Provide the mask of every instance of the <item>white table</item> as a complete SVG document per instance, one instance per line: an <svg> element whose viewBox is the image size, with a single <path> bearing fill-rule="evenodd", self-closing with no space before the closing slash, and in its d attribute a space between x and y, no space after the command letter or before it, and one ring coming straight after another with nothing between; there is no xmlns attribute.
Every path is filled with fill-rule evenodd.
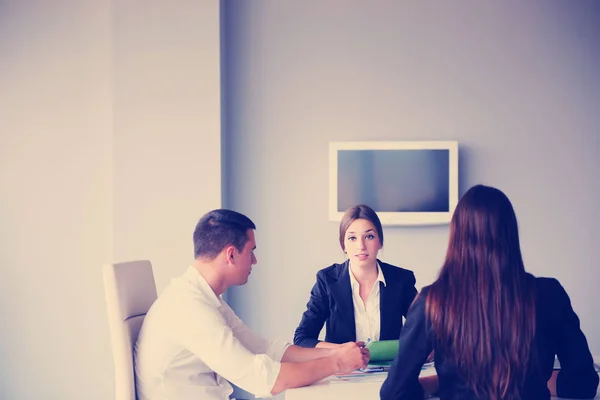
<svg viewBox="0 0 600 400"><path fill-rule="evenodd" d="M350 399L373 400L379 399L379 393L381 386L388 373L380 373L375 377L362 381L341 381L336 378L328 378L309 386L294 389L290 389L285 392L285 400L327 400ZM595 398L600 400L600 388ZM433 374L425 371L421 376L429 375ZM429 399L440 399L438 397ZM435 369L432 373L435 374Z"/></svg>
<svg viewBox="0 0 600 400"><path fill-rule="evenodd" d="M362 377L355 381L344 381L335 377L330 377L309 386L293 389L288 389L285 393L285 400L326 400L349 399L374 400L379 398L379 392L382 384L387 376L387 372L372 374L362 380ZM422 372L420 376L435 375L435 369L431 368Z"/></svg>

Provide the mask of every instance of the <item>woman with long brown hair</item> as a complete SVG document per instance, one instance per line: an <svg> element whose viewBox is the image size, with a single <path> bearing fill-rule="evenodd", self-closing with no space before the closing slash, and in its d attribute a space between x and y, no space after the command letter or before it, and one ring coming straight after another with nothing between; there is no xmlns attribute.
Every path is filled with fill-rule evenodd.
<svg viewBox="0 0 600 400"><path fill-rule="evenodd" d="M438 394L442 400L541 400L556 396L575 398L594 398L599 381L588 345L566 292L557 280L550 278L536 278L525 271L520 249L517 220L509 199L498 189L477 184L459 200L450 225L450 237L445 261L437 280L422 291L409 310L405 326L400 335L399 352L381 389L381 399L423 399L423 388L418 379L421 368L429 353L434 350L439 389ZM555 355L559 358L561 369L557 376L552 375Z"/></svg>

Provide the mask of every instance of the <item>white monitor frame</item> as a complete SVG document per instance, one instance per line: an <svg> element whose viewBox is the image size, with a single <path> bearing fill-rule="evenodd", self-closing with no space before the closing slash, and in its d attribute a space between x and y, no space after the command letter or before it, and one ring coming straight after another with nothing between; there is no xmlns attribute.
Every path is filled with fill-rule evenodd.
<svg viewBox="0 0 600 400"><path fill-rule="evenodd" d="M448 178L449 186L449 197L448 212L384 212L375 210L383 225L436 225L449 223L458 201L458 141L365 141L361 142L329 142L329 220L340 222L344 212L337 211L338 199L338 175L337 171L338 165L338 151L344 150L449 150L449 174Z"/></svg>

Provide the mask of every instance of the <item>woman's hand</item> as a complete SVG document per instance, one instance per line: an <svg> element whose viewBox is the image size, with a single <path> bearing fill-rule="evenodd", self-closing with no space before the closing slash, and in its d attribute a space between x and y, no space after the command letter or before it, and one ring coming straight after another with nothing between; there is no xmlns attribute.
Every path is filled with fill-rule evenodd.
<svg viewBox="0 0 600 400"><path fill-rule="evenodd" d="M364 342L360 341L356 342L357 346L361 349L361 353L363 358L363 364L362 368L366 368L368 365L370 358L370 351L366 346Z"/></svg>

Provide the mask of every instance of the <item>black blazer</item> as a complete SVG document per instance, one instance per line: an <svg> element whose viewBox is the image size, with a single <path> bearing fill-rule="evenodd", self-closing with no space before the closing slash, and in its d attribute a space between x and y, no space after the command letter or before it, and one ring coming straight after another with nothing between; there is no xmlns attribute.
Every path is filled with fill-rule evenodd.
<svg viewBox="0 0 600 400"><path fill-rule="evenodd" d="M294 344L303 347L314 347L319 343L318 336L325 322L326 324L326 342L343 343L356 340L356 332L351 284L349 274L349 260L341 264L334 264L319 271L306 310L294 335ZM402 325L402 316L406 316L409 308L417 292L415 286L416 281L413 272L382 262L378 260L387 285L380 282L380 340L398 339Z"/></svg>
<svg viewBox="0 0 600 400"><path fill-rule="evenodd" d="M562 368L557 377L557 393L559 397L586 399L594 398L599 380L586 339L580 328L579 319L573 310L567 293L555 278L535 278L536 302L536 332L529 363L530 369L521 390L522 400L546 400L550 398L547 382L552 374L555 355L557 355ZM435 350L435 364L440 386L438 394L441 400L479 400L460 378L457 370L450 357L436 349L431 326L425 315L425 306L428 289L424 288L410 310L400 338L399 352L380 391L381 400L423 400L423 392L418 377L423 363L432 350Z"/></svg>

